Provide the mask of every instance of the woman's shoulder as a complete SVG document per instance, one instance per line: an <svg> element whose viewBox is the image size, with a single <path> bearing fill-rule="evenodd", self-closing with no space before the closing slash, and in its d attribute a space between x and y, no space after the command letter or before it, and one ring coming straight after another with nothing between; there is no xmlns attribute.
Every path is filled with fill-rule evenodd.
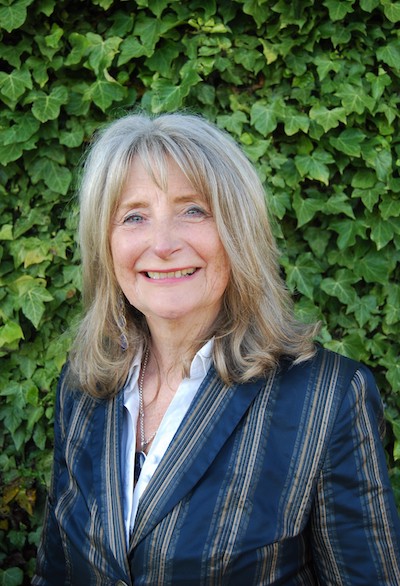
<svg viewBox="0 0 400 586"><path fill-rule="evenodd" d="M317 345L314 355L309 359L299 363L283 359L281 371L281 380L284 385L298 389L303 388L305 393L311 390L314 395L322 396L325 400L328 395L334 396L335 400L341 400L351 388L356 392L374 396L379 400L379 396L374 377L370 369L363 363Z"/></svg>
<svg viewBox="0 0 400 586"><path fill-rule="evenodd" d="M286 361L286 368L296 368L305 373L313 371L324 371L336 376L349 377L353 378L357 372L361 372L365 376L372 376L370 369L363 363L357 360L348 357L328 349L324 348L318 344L316 346L314 355L310 359L297 363L294 361L290 362Z"/></svg>
<svg viewBox="0 0 400 586"><path fill-rule="evenodd" d="M56 411L61 420L69 420L74 412L79 411L83 414L86 412L90 411L99 403L99 399L95 398L81 390L79 383L71 368L71 367L68 361L63 367L61 371L57 386L56 395L56 401L55 405Z"/></svg>

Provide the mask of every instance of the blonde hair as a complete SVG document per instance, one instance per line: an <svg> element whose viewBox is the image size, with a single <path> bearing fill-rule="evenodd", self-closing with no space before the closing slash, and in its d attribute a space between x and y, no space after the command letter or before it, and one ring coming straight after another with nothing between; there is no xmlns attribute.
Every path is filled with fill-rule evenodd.
<svg viewBox="0 0 400 586"><path fill-rule="evenodd" d="M209 336L214 335L214 366L225 383L242 382L264 374L276 365L283 354L298 362L311 358L315 351L313 342L316 326L299 323L294 317L291 300L280 275L277 249L268 218L263 187L253 166L230 136L199 116L174 113L153 117L142 114L128 115L112 123L97 134L85 162L80 192L80 243L82 258L84 315L80 324L70 356L70 367L82 389L95 396L112 397L123 386L135 354L149 342L149 332L143 315L129 304L121 292L115 277L110 247L110 228L133 157L139 157L153 178L165 178L168 157L176 162L197 191L205 196L214 217L221 241L229 258L231 269L230 281L225 292L220 313ZM121 343L121 333L127 338L127 349ZM205 341L199 340L196 351Z"/></svg>

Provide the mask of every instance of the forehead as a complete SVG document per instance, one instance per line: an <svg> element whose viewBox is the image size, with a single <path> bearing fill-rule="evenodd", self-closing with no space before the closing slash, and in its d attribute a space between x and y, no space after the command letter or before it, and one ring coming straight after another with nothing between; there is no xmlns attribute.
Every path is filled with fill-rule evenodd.
<svg viewBox="0 0 400 586"><path fill-rule="evenodd" d="M135 156L129 166L123 186L121 196L121 201L126 196L137 194L141 194L154 190L169 194L192 194L201 195L193 185L191 181L176 162L170 157L166 156L163 161L143 161L139 156Z"/></svg>

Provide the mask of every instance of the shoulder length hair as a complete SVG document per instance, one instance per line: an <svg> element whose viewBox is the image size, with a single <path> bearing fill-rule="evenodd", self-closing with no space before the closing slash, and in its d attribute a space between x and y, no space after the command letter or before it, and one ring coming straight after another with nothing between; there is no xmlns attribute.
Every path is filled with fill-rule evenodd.
<svg viewBox="0 0 400 586"><path fill-rule="evenodd" d="M280 275L277 247L272 233L265 202L265 193L255 169L233 139L214 125L197 115L175 113L156 116L133 114L118 119L97 133L84 164L80 193L80 215L79 236L82 259L83 289L83 315L70 355L71 373L82 390L98 397L112 397L123 386L135 355L150 342L148 328L143 315L129 304L120 289L115 277L110 247L110 229L133 157L139 157L153 179L165 188L167 159L172 158L199 193L203 194L213 214L221 241L229 258L231 269L230 281L224 295L220 313L207 337L215 336L213 359L217 372L225 383L242 382L264 374L276 365L283 354L298 362L309 359L314 353L313 337L316 330L315 326L299 323L294 316L290 296ZM193 354L205 343L203 338L193 350Z"/></svg>

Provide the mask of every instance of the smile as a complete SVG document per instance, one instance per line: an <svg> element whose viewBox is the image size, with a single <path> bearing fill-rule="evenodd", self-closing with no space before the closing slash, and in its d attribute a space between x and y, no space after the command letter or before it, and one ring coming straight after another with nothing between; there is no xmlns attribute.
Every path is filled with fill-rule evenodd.
<svg viewBox="0 0 400 586"><path fill-rule="evenodd" d="M152 279L159 280L171 278L180 278L192 275L198 269L194 268L187 268L189 269L184 269L176 271L165 272L161 272L151 271L145 273L148 277Z"/></svg>

